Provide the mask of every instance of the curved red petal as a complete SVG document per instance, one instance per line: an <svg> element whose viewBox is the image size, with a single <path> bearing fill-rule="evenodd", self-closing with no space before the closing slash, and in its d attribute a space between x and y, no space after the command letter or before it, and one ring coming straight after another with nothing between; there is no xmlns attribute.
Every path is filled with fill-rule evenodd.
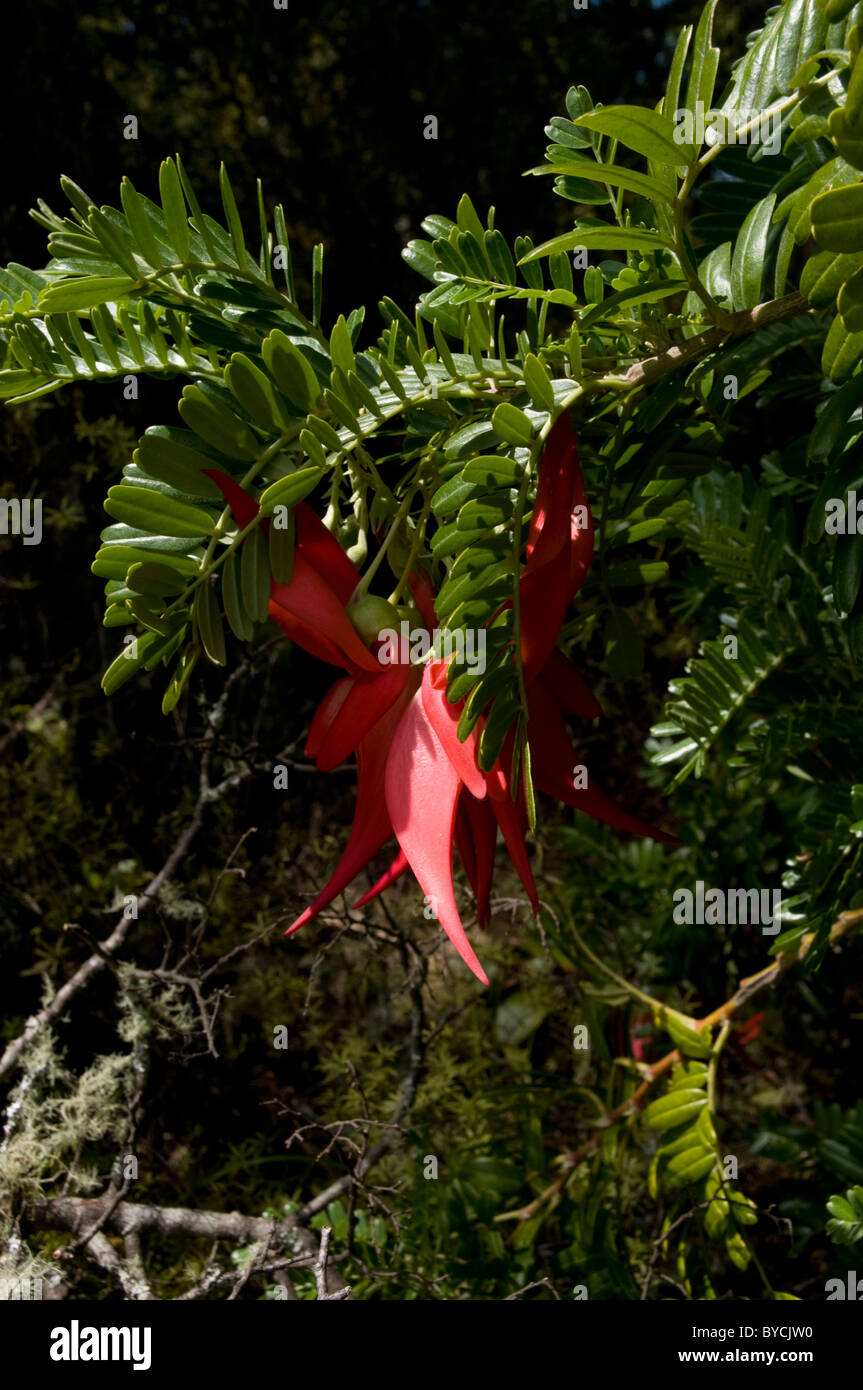
<svg viewBox="0 0 863 1390"><path fill-rule="evenodd" d="M268 609L269 616L296 645L326 663L341 667L356 675L360 668L346 658L341 649L318 630L314 625L299 619L278 605L271 598Z"/></svg>
<svg viewBox="0 0 863 1390"><path fill-rule="evenodd" d="M579 765L578 755L568 735L562 715L553 695L539 683L535 683L528 694L529 712L528 734L533 782L537 789L614 827L639 836L673 844L680 843L675 836L654 828L623 811L595 786L591 777L586 788L575 788L572 779L574 768Z"/></svg>
<svg viewBox="0 0 863 1390"><path fill-rule="evenodd" d="M572 432L570 411L565 411L559 416L547 438L540 462L537 489L528 538L526 572L530 572L546 564L568 544L570 537L570 514L573 492L573 480L578 466L576 441Z"/></svg>
<svg viewBox="0 0 863 1390"><path fill-rule="evenodd" d="M560 416L549 435L540 464L538 485L527 546L527 557L520 585L520 622L522 637L522 658L526 680L532 680L538 674L556 644L567 606L586 578L593 555L594 532L569 411Z"/></svg>
<svg viewBox="0 0 863 1390"><path fill-rule="evenodd" d="M296 548L326 580L343 605L348 603L360 579L359 572L339 543L310 506L304 502L299 502L294 509L296 524Z"/></svg>
<svg viewBox="0 0 863 1390"><path fill-rule="evenodd" d="M293 575L290 584L273 584L271 589L270 614L278 622L280 616L272 611L274 606L322 636L343 654L337 664L374 672L380 671L380 665L364 645L350 622L343 604L328 583L299 551L294 557ZM304 642L304 646L315 654L320 654Z"/></svg>
<svg viewBox="0 0 863 1390"><path fill-rule="evenodd" d="M355 749L362 739L404 690L410 674L410 668L404 665L395 664L379 667L378 674L359 677L352 682L352 688L336 713L323 739L317 758L317 765L321 771L330 771L344 761Z"/></svg>
<svg viewBox="0 0 863 1390"><path fill-rule="evenodd" d="M312 719L304 751L306 756L316 759L324 739L353 687L356 678L350 676L340 678L327 692L318 706Z"/></svg>
<svg viewBox="0 0 863 1390"><path fill-rule="evenodd" d="M315 916L345 889L393 835L393 828L387 808L385 793L385 776L388 751L411 694L406 689L401 699L392 706L361 742L357 750L358 776L357 799L350 836L335 872L324 889L287 930L286 935L291 935Z"/></svg>
<svg viewBox="0 0 863 1390"><path fill-rule="evenodd" d="M392 864L370 889L353 904L354 908L360 908L380 894L411 869L404 852L400 849Z"/></svg>
<svg viewBox="0 0 863 1390"><path fill-rule="evenodd" d="M569 554L562 549L555 558L539 570L523 573L520 583L520 620L522 647L522 661L525 681L530 682L537 676L556 646L568 603Z"/></svg>
<svg viewBox="0 0 863 1390"><path fill-rule="evenodd" d="M570 509L570 543L569 547L570 567L568 597L570 602L581 586L587 576L594 553L595 535L592 516L588 501L582 472L577 461L572 480L572 493ZM586 524L581 526L581 518L576 510L583 507L586 517Z"/></svg>
<svg viewBox="0 0 863 1390"><path fill-rule="evenodd" d="M476 736L473 730L464 742L460 742L457 736L457 728L463 702L455 706L446 697L447 662L426 662L421 686L423 707L427 718L458 776L474 797L481 800L486 794L486 781L476 764Z"/></svg>
<svg viewBox="0 0 863 1390"><path fill-rule="evenodd" d="M464 791L459 804L470 825L475 862L475 878L472 882L476 899L478 922L482 925L488 924L489 916L489 896L493 870L497 831L497 822L490 800L479 801Z"/></svg>
<svg viewBox="0 0 863 1390"><path fill-rule="evenodd" d="M295 509L297 517L297 537L293 575L290 584L271 583L270 615L292 640L312 654L329 663L369 671L378 670L378 664L362 643L343 609L359 581L359 573L335 539L308 505L300 502ZM259 506L239 484L221 469L206 469L207 473L221 490L238 525L244 529L258 514ZM261 528L267 532L269 523L265 520Z"/></svg>
<svg viewBox="0 0 863 1390"><path fill-rule="evenodd" d="M203 471L216 483L224 497L238 526L243 529L253 521L259 510L258 503L229 475L220 469L204 469Z"/></svg>
<svg viewBox="0 0 863 1390"><path fill-rule="evenodd" d="M416 877L438 920L462 959L484 984L488 981L468 940L455 903L452 874L452 851L456 811L461 782L425 714L419 691L411 702L396 731L387 761L385 785L387 807L395 833Z"/></svg>
<svg viewBox="0 0 863 1390"><path fill-rule="evenodd" d="M468 798L468 794L463 792L458 803L454 828L454 843L466 875L476 897L477 873L477 864L470 822L465 808L465 804Z"/></svg>

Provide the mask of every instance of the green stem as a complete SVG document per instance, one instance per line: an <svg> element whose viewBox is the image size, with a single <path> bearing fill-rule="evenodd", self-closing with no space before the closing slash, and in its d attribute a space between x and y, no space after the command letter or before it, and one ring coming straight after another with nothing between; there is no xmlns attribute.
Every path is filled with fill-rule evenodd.
<svg viewBox="0 0 863 1390"><path fill-rule="evenodd" d="M397 584L390 597L390 603L397 604L404 588L411 574L424 538L426 525L430 509L430 492L424 495L423 507L417 522L411 546L406 564Z"/></svg>
<svg viewBox="0 0 863 1390"><path fill-rule="evenodd" d="M729 327L731 315L718 304L703 283L686 249L684 222L686 206L691 188L701 169L697 163L690 170L675 200L674 209L675 250L686 280L705 305L712 319L719 327Z"/></svg>
<svg viewBox="0 0 863 1390"><path fill-rule="evenodd" d="M393 520L385 538L373 560L364 573L351 596L350 603L354 603L366 594L371 582L386 556L389 547L401 523L409 509L416 491L416 486L411 486L406 493Z"/></svg>
<svg viewBox="0 0 863 1390"><path fill-rule="evenodd" d="M579 949L594 965L597 969L609 979L631 995L648 1006L655 1012L660 1013L668 1007L626 980L591 951L586 945L577 929L571 925L571 930Z"/></svg>

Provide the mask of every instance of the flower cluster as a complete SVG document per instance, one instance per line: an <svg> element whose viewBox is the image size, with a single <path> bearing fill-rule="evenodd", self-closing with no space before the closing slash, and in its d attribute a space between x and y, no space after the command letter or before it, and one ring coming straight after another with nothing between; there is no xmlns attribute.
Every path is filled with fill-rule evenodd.
<svg viewBox="0 0 863 1390"><path fill-rule="evenodd" d="M511 783L516 727L512 727L491 770L480 771L476 755L483 719L463 742L456 736L462 705L447 700L447 662L431 659L420 665L407 660L379 662L375 637L366 645L353 625L348 606L361 578L356 568L310 507L301 502L296 508L296 550L290 584L272 583L269 614L290 638L312 654L347 671L326 694L312 720L305 753L323 770L330 770L355 753L358 772L357 801L350 837L331 880L287 931L291 934L313 918L353 881L394 836L400 848L392 865L356 905L363 905L410 869L458 954L483 983L489 983L463 928L453 890L452 853L454 844L475 895L479 924L487 923L495 847L499 831L536 914L540 906L526 848L527 820L524 759ZM580 761L566 728L565 715L591 719L601 712L594 695L556 644L567 607L587 576L593 552L593 529L568 411L555 422L543 452L518 595L522 674L527 705L527 742L534 788L624 831L669 842L675 838L634 818L607 798L590 778L572 776ZM258 506L227 474L209 470L242 528L254 519ZM419 570L408 577L414 602L429 630L435 628L434 589L427 575Z"/></svg>

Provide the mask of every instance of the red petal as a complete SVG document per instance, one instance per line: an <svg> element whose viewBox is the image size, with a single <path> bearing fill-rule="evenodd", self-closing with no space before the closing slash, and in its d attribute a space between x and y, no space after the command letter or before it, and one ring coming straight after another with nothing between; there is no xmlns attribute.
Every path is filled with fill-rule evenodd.
<svg viewBox="0 0 863 1390"><path fill-rule="evenodd" d="M522 659L525 681L530 682L537 676L556 646L568 603L569 557L567 550L561 550L555 558L540 569L529 572L525 569L520 584L520 621L522 641Z"/></svg>
<svg viewBox="0 0 863 1390"><path fill-rule="evenodd" d="M455 706L446 697L447 662L426 662L421 688L424 712L460 779L475 798L482 799L486 794L486 781L476 764L476 737L473 730L463 743L457 739L457 728L463 702Z"/></svg>
<svg viewBox="0 0 863 1390"><path fill-rule="evenodd" d="M549 435L540 464L539 479L527 547L527 558L520 585L520 621L522 636L522 659L527 681L535 678L556 644L567 606L586 577L593 554L594 533L569 413L564 411ZM577 506L587 510L587 526L581 526L575 512Z"/></svg>
<svg viewBox="0 0 863 1390"><path fill-rule="evenodd" d="M554 647L538 678L546 688L552 692L560 709L565 713L588 719L595 718L603 712L600 704L576 668L560 649Z"/></svg>
<svg viewBox="0 0 863 1390"><path fill-rule="evenodd" d="M535 913L538 913L538 897L527 854L524 838L527 822L522 783L520 781L518 806L513 800L510 782L510 770L512 766L515 740L515 729L511 728L506 736L501 753L490 771L485 776L492 813L501 830L511 859L527 892Z"/></svg>
<svg viewBox="0 0 863 1390"><path fill-rule="evenodd" d="M343 609L359 580L359 572L307 503L297 506L297 542L292 580L288 585L271 583L270 615L292 640L312 654L329 663L369 671L379 671L378 664L362 643ZM221 490L238 525L243 529L258 515L259 507L243 488L221 470L208 468L207 472ZM263 521L261 529L268 530L268 521Z"/></svg>
<svg viewBox="0 0 863 1390"><path fill-rule="evenodd" d="M479 924L484 925L489 921L489 894L493 870L497 831L497 823L490 800L480 801L464 791L460 800L460 811L464 812L470 824L476 864L474 887Z"/></svg>
<svg viewBox="0 0 863 1390"><path fill-rule="evenodd" d="M465 806L469 795L463 792L459 799L456 815L454 830L454 842L465 872L475 896L477 887L477 866L471 826Z"/></svg>
<svg viewBox="0 0 863 1390"><path fill-rule="evenodd" d="M570 512L573 494L573 480L578 468L576 441L572 433L570 411L565 411L556 422L547 438L540 463L538 482L527 545L526 573L545 565L568 544L570 537Z"/></svg>
<svg viewBox="0 0 863 1390"><path fill-rule="evenodd" d="M355 749L361 740L404 690L411 672L409 666L394 664L390 666L379 667L377 675L357 678L343 703L337 711L320 747L317 759L318 768L322 771L332 770L347 758Z"/></svg>
<svg viewBox="0 0 863 1390"><path fill-rule="evenodd" d="M205 469L204 471L218 486L230 508L233 518L242 530L257 516L259 509L258 503L228 474L219 469Z"/></svg>
<svg viewBox="0 0 863 1390"><path fill-rule="evenodd" d="M595 786L591 776L586 789L576 789L572 783L573 768L579 764L579 758L566 730L563 718L554 696L539 683L534 683L528 695L530 715L528 730L533 780L537 789L604 822L630 833L668 843L679 843L676 837L647 825L619 808Z"/></svg>
<svg viewBox="0 0 863 1390"><path fill-rule="evenodd" d="M355 677L342 677L334 684L322 699L313 717L304 751L306 756L316 759L324 739L354 685Z"/></svg>
<svg viewBox="0 0 863 1390"><path fill-rule="evenodd" d="M570 516L570 569L568 594L570 602L583 583L587 575L593 557L595 537L592 517L588 503L584 481L578 462L574 472ZM587 526L579 527L579 521L575 513L577 507L585 508L587 515Z"/></svg>
<svg viewBox="0 0 863 1390"><path fill-rule="evenodd" d="M269 606L269 616L294 643L326 663L344 668L355 673L360 669L353 663L348 661L339 647L316 629L314 625L296 618L286 610L281 608L271 600Z"/></svg>
<svg viewBox="0 0 863 1390"><path fill-rule="evenodd" d="M349 839L335 872L326 887L288 929L285 935L290 935L314 917L348 886L357 875L382 848L394 832L387 809L385 795L385 772L388 751L408 700L407 690L403 697L383 716L360 744L357 750L358 774L357 801Z"/></svg>
<svg viewBox="0 0 863 1390"><path fill-rule="evenodd" d="M360 579L359 572L336 539L308 504L300 501L294 508L296 523L296 548L326 580L344 606L348 603Z"/></svg>
<svg viewBox="0 0 863 1390"><path fill-rule="evenodd" d="M362 907L410 870L410 866L404 852L400 849L394 861L373 886L354 903L354 908Z"/></svg>
<svg viewBox="0 0 863 1390"><path fill-rule="evenodd" d="M364 645L350 622L343 604L326 581L301 553L297 552L294 557L293 575L290 584L273 584L271 590L270 615L287 631L280 614L286 614L304 626L307 634L318 634L342 654L335 663L343 665L350 671L356 668L379 673L380 665ZM323 655L319 643L317 649L306 641L296 638L308 650L317 655ZM332 661L331 656L321 656L325 660ZM282 612L274 612L274 607Z"/></svg>
<svg viewBox="0 0 863 1390"><path fill-rule="evenodd" d="M441 925L463 960L484 984L488 981L467 938L455 903L452 875L452 851L456 810L461 784L458 776L425 715L419 692L411 702L393 738L386 769L386 801L394 831L424 894L428 898Z"/></svg>

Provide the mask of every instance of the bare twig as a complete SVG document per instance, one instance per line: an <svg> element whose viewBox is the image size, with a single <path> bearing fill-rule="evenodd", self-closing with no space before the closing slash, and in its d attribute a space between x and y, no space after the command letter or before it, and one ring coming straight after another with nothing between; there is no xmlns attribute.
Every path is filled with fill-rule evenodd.
<svg viewBox="0 0 863 1390"><path fill-rule="evenodd" d="M350 1287L346 1285L331 1294L328 1289L327 1267L330 1240L332 1233L332 1227L326 1226L321 1229L318 1256L314 1266L314 1274L318 1300L329 1301L335 1301L347 1298L350 1293Z"/></svg>
<svg viewBox="0 0 863 1390"><path fill-rule="evenodd" d="M218 730L225 716L228 696L234 684L247 669L247 663L241 663L229 676L217 701L207 716L208 728L204 739L199 778L199 794L190 819L177 844L153 878L138 897L137 904L138 914L155 900L163 887L173 876L187 854L202 825L207 807L252 775L253 769L246 767L213 787L210 782L210 767L212 748ZM110 935L94 949L91 955L59 989L46 1006L27 1020L23 1032L8 1044L0 1060L0 1080L4 1079L17 1065L24 1052L41 1030L61 1016L69 1004L111 960L123 946L134 918L124 916L119 919Z"/></svg>
<svg viewBox="0 0 863 1390"><path fill-rule="evenodd" d="M37 1228L68 1230L80 1236L96 1227L96 1235L91 1237L87 1248L92 1251L95 1240L97 1251L104 1255L104 1248L96 1236L104 1238L103 1229L126 1238L151 1233L174 1239L182 1238L224 1240L236 1246L260 1244L263 1249L285 1247L307 1263L310 1257L320 1260L320 1249L316 1234L304 1228L295 1212L276 1223L270 1218L247 1216L237 1212L227 1213L119 1202L104 1217L104 1210L113 1200L66 1197L36 1199L24 1204L21 1223ZM330 1267L325 1269L327 1296L350 1297L349 1285ZM221 1269L206 1272L195 1291L189 1291L181 1298L196 1297L223 1279Z"/></svg>
<svg viewBox="0 0 863 1390"><path fill-rule="evenodd" d="M555 1299L560 1302L560 1296L547 1277L528 1284L505 1297L504 1301L512 1301L521 1297L522 1295L542 1287L549 1289Z"/></svg>

